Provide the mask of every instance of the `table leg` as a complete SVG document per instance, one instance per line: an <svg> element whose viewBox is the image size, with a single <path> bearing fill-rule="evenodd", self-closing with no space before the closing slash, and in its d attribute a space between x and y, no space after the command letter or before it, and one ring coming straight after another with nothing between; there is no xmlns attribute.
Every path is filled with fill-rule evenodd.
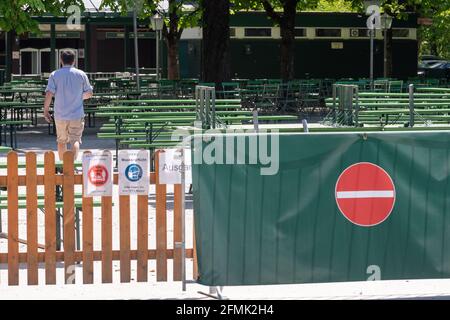
<svg viewBox="0 0 450 320"><path fill-rule="evenodd" d="M10 126L10 144L11 148L15 149L14 148L13 143L13 127L15 126L11 125Z"/></svg>

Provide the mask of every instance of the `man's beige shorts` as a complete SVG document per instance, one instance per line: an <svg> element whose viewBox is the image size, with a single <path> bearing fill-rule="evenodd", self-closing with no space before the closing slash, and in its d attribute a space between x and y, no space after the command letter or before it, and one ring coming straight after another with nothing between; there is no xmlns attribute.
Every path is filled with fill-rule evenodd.
<svg viewBox="0 0 450 320"><path fill-rule="evenodd" d="M57 143L68 143L72 144L78 141L81 145L81 139L84 128L85 123L83 118L79 120L55 120L56 131L57 135Z"/></svg>

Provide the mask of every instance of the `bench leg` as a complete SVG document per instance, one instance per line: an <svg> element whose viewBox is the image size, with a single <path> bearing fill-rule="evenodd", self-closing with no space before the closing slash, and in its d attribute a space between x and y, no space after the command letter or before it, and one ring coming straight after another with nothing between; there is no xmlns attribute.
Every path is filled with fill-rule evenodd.
<svg viewBox="0 0 450 320"><path fill-rule="evenodd" d="M118 167L118 160L119 144L119 140L117 139L115 140L116 144L115 153L116 158L115 165L115 169L119 168Z"/></svg>
<svg viewBox="0 0 450 320"><path fill-rule="evenodd" d="M14 149L17 149L18 148L17 139L17 129L15 125L14 128Z"/></svg>
<svg viewBox="0 0 450 320"><path fill-rule="evenodd" d="M0 233L2 233L2 210L0 210Z"/></svg>
<svg viewBox="0 0 450 320"><path fill-rule="evenodd" d="M9 129L10 133L10 145L12 149L15 149L13 141L13 125L10 125L10 131Z"/></svg>

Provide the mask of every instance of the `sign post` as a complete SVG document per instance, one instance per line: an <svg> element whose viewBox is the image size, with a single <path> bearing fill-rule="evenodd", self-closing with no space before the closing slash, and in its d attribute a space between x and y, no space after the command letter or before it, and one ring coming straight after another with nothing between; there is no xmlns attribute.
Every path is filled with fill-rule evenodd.
<svg viewBox="0 0 450 320"><path fill-rule="evenodd" d="M149 151L143 150L121 150L118 155L119 188L119 195L148 195L150 182L149 179L149 170L150 160Z"/></svg>
<svg viewBox="0 0 450 320"><path fill-rule="evenodd" d="M192 176L191 153L191 149L165 149L159 153L159 168L157 168L159 173L159 184L182 184L182 171L184 174L185 184L192 184Z"/></svg>
<svg viewBox="0 0 450 320"><path fill-rule="evenodd" d="M112 153L106 150L101 153L94 154L90 152L84 152L82 160L83 176L83 192L84 197L103 196L112 196L113 173L112 162Z"/></svg>

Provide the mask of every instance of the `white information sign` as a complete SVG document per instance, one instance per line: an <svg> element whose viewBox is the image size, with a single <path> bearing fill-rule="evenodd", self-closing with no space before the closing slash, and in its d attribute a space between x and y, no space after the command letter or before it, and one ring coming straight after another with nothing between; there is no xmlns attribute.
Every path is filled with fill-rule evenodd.
<svg viewBox="0 0 450 320"><path fill-rule="evenodd" d="M119 185L119 195L148 195L150 182L149 177L149 151L143 150L121 150L118 155Z"/></svg>
<svg viewBox="0 0 450 320"><path fill-rule="evenodd" d="M105 151L98 153L84 152L82 160L83 175L84 195L85 197L102 196L112 196L113 172L112 159L112 155L110 151L105 150Z"/></svg>
<svg viewBox="0 0 450 320"><path fill-rule="evenodd" d="M159 158L159 184L181 184L181 170L183 170L181 158L181 149L165 149L160 151ZM192 184L192 174L191 153L191 149L184 149L184 160L185 180L185 184Z"/></svg>

